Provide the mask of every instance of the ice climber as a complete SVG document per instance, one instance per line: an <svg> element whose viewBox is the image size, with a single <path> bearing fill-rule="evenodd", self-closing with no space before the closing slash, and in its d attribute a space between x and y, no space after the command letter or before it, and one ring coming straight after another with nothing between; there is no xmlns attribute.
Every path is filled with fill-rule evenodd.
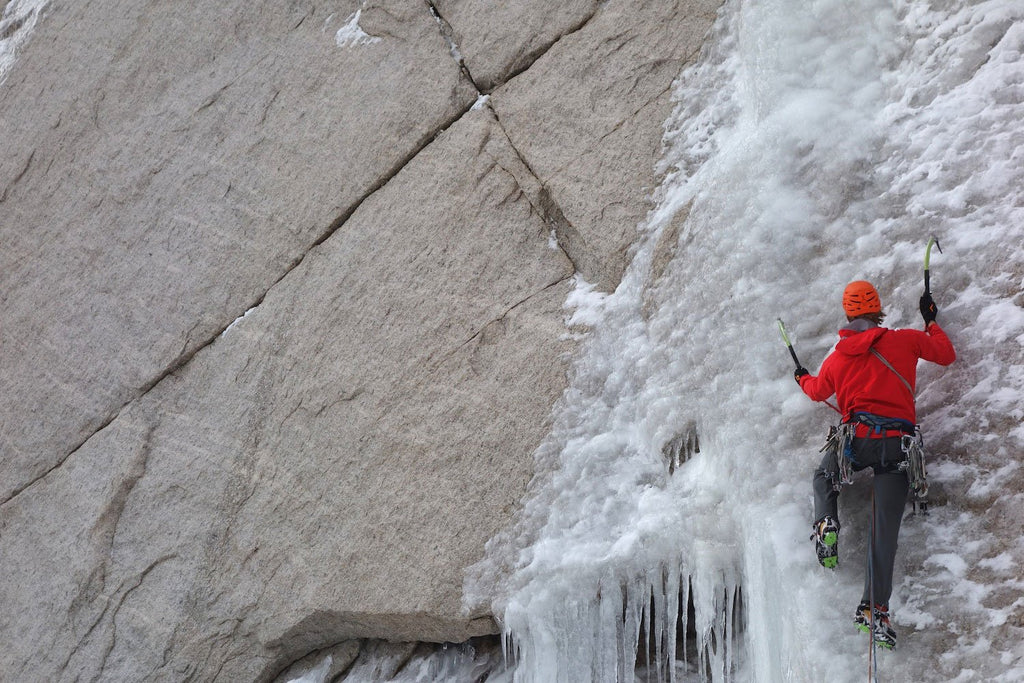
<svg viewBox="0 0 1024 683"><path fill-rule="evenodd" d="M920 299L920 308L925 324L925 332L909 329L890 330L881 326L884 316L879 295L870 282L854 281L844 289L842 304L849 323L839 331L839 340L832 353L825 358L817 377L798 365L794 378L811 399L822 402L834 394L843 417L839 428L847 437L842 447L827 453L813 475L814 513L813 537L819 562L828 569L837 566L839 522L837 508L840 459L846 457L852 470L873 469L873 520L863 596L855 615L856 626L866 632L872 631L875 642L891 649L897 636L891 626L888 609L898 536L909 488L905 459L908 440L914 438L916 423L914 394L917 361L922 359L946 366L956 360L953 345L936 321L937 308L928 292Z"/></svg>

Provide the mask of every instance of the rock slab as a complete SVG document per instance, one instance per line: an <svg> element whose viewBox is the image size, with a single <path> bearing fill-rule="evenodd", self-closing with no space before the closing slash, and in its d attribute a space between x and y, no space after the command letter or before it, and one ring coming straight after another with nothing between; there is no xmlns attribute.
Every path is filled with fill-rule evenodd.
<svg viewBox="0 0 1024 683"><path fill-rule="evenodd" d="M644 214L671 83L713 18L702 3L573 2L554 8L533 0L507 7L471 0L428 3L313 1L167 5L154 1L125 4L50 4L0 86L0 137L9 143L0 163L0 461L0 680L271 680L311 652L351 650L351 640L460 641L497 630L491 614L462 612L462 571L481 557L485 542L508 523L532 473L532 452L546 432L549 409L563 390L574 343L565 335L563 304L577 274L611 289L621 275L636 219Z"/></svg>

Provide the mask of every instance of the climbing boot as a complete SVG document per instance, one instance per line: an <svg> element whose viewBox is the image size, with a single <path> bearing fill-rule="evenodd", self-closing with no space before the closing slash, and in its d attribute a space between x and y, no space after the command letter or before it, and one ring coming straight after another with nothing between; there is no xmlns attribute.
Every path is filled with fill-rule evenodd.
<svg viewBox="0 0 1024 683"><path fill-rule="evenodd" d="M862 602L857 608L854 618L854 622L858 629L865 633L873 633L873 639L878 646L891 650L896 646L896 633L892 626L890 621L888 607L884 605L875 605L873 623L871 610L868 602Z"/></svg>
<svg viewBox="0 0 1024 683"><path fill-rule="evenodd" d="M838 539L839 525L833 518L826 516L814 524L811 539L815 541L816 552L819 563L825 568L836 569L838 562Z"/></svg>

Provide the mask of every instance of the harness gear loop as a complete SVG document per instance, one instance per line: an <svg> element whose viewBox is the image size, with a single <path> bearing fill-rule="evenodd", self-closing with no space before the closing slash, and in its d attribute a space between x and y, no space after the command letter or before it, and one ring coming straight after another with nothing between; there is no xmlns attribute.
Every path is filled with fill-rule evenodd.
<svg viewBox="0 0 1024 683"><path fill-rule="evenodd" d="M915 514L927 514L927 503L928 485L922 435L919 426L913 435L906 434L901 437L901 449L906 458L899 464L899 470L905 472L908 478L910 489L914 492L913 505Z"/></svg>
<svg viewBox="0 0 1024 683"><path fill-rule="evenodd" d="M853 483L852 446L856 424L848 422L835 426L830 426L825 445L818 451L832 454L836 463L836 477L831 477L834 491L840 491L842 485L847 485Z"/></svg>

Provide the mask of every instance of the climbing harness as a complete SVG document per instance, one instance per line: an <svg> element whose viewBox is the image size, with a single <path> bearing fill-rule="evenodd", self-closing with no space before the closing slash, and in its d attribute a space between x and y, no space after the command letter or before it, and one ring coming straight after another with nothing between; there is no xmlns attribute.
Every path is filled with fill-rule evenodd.
<svg viewBox="0 0 1024 683"><path fill-rule="evenodd" d="M920 427L903 420L882 417L868 413L853 413L847 422L830 427L825 444L819 452L832 454L836 464L835 474L831 477L834 491L839 491L843 485L851 484L854 464L852 445L858 424L864 424L877 434L892 431L901 431L900 443L902 456L898 463L892 463L897 470L906 474L913 497L912 501L914 514L926 515L928 510L927 496L928 486L922 435Z"/></svg>

